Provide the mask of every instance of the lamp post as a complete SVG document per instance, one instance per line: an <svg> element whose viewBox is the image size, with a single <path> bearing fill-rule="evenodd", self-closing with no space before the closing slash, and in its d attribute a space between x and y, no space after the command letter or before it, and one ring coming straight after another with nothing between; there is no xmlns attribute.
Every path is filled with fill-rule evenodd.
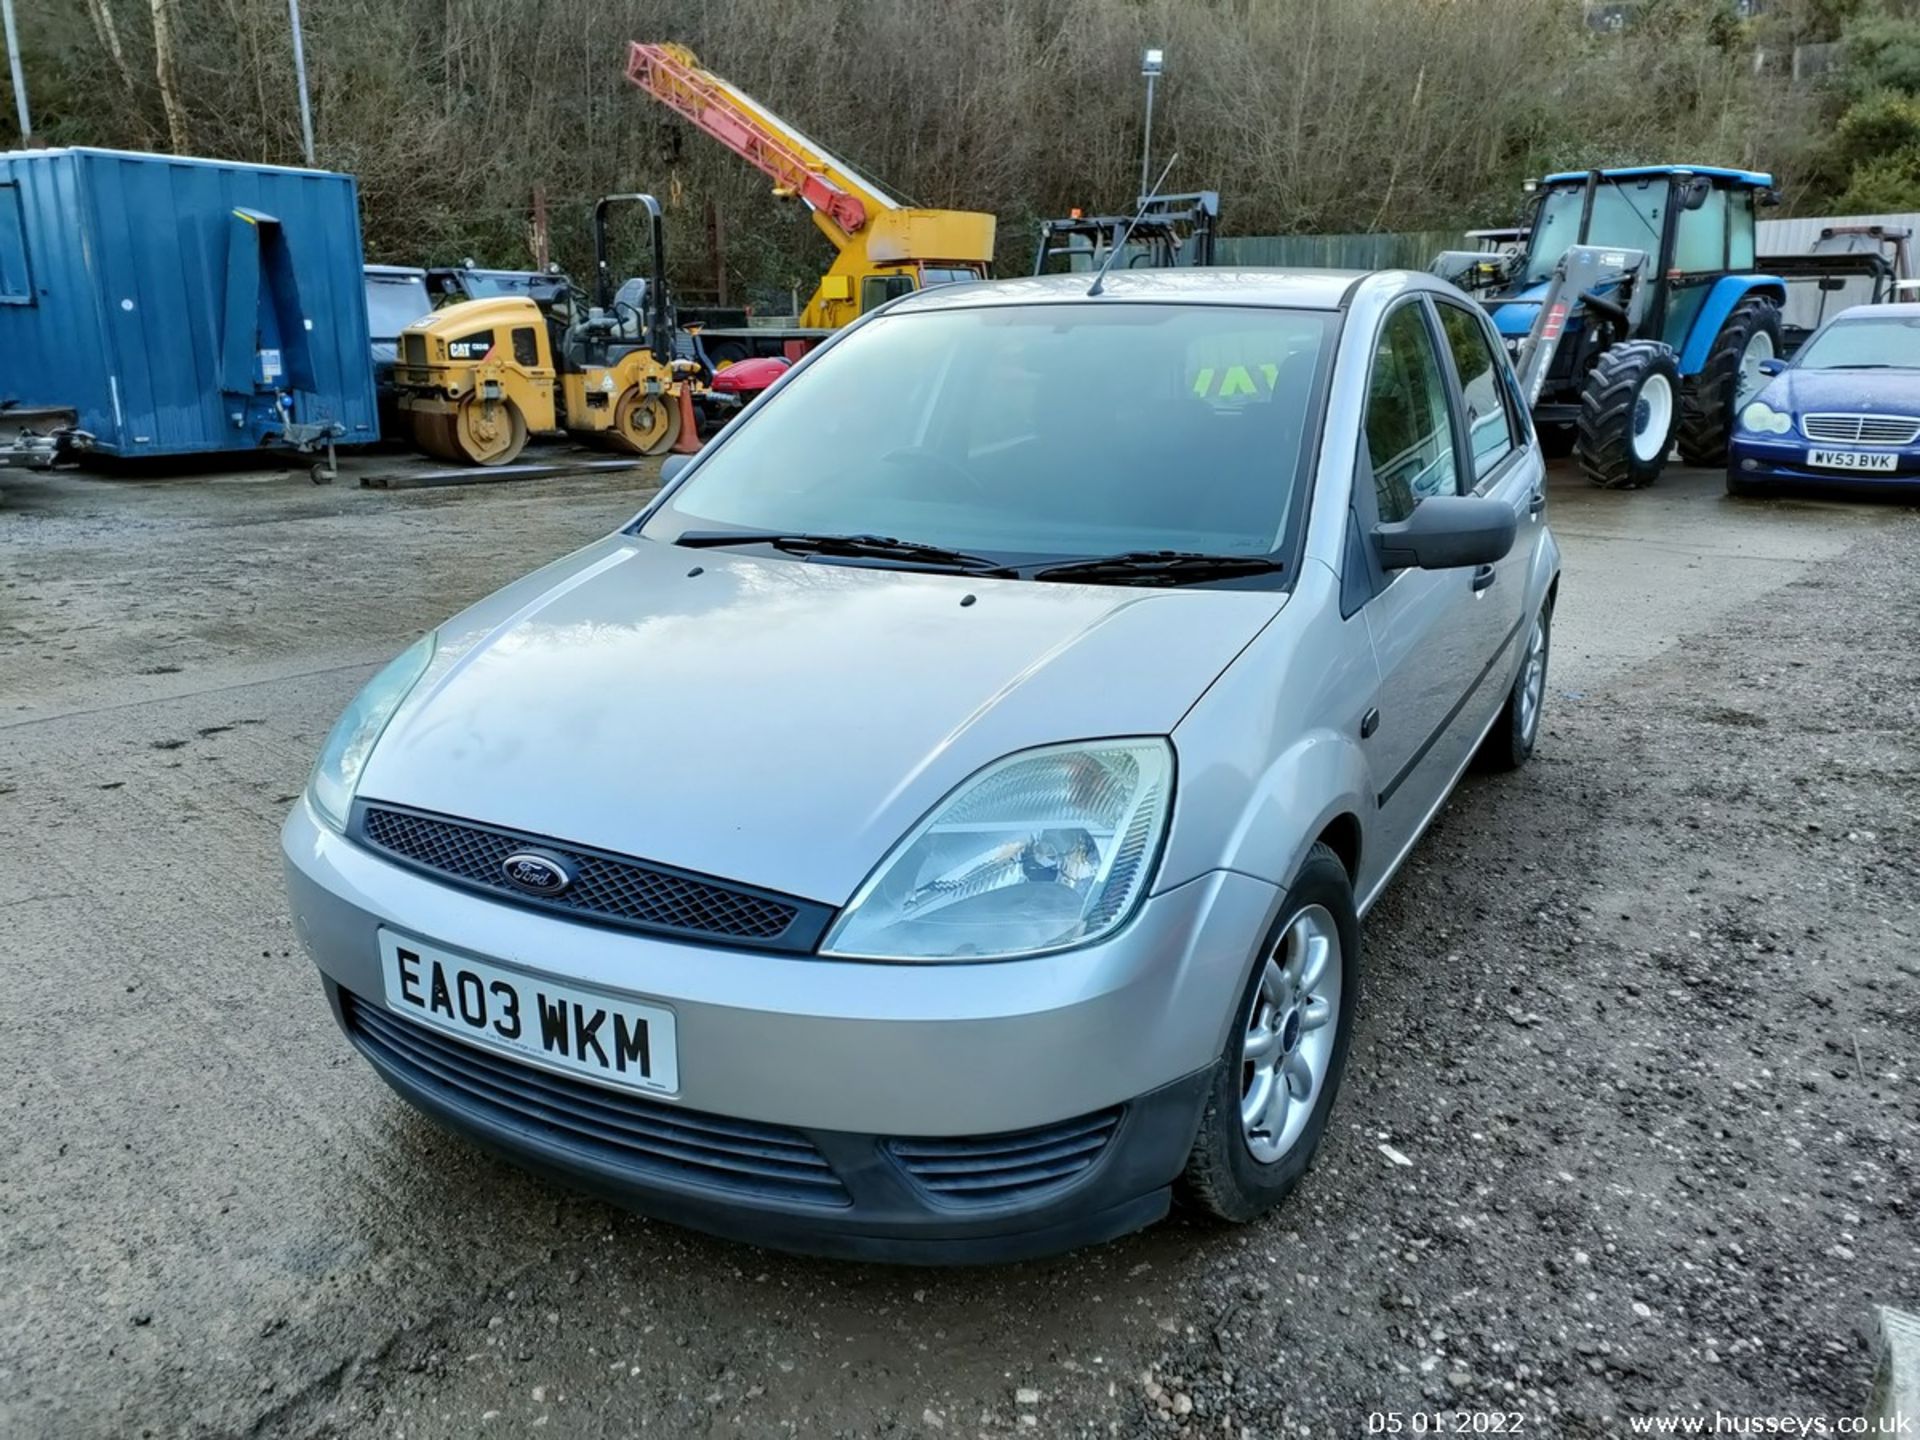
<svg viewBox="0 0 1920 1440"><path fill-rule="evenodd" d="M315 166L314 143L302 30L298 0L289 0L290 27L302 126L303 147L306 162L309 167Z"/></svg>
<svg viewBox="0 0 1920 1440"><path fill-rule="evenodd" d="M0 0L0 15L4 20L4 29L22 144L32 145L32 129L26 84L12 0Z"/></svg>
<svg viewBox="0 0 1920 1440"><path fill-rule="evenodd" d="M1151 135L1155 81L1162 72L1164 61L1164 50L1160 48L1146 48L1143 54L1142 74L1146 81L1146 104L1140 194L1142 202L1146 199L1150 170Z"/></svg>

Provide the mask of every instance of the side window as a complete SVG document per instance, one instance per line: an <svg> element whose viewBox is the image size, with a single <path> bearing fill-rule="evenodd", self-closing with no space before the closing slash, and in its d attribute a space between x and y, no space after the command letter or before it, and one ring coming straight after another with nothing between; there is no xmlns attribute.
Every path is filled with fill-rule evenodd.
<svg viewBox="0 0 1920 1440"><path fill-rule="evenodd" d="M1726 248L1729 199L1728 191L1724 187L1716 186L1709 190L1706 200L1698 210L1680 210L1674 249L1674 268L1684 273L1716 272L1726 269Z"/></svg>
<svg viewBox="0 0 1920 1440"><path fill-rule="evenodd" d="M1756 263L1756 225L1754 192L1748 188L1733 193L1730 198L1731 209L1728 268L1737 271L1751 271Z"/></svg>
<svg viewBox="0 0 1920 1440"><path fill-rule="evenodd" d="M1379 518L1387 523L1407 518L1421 499L1437 494L1459 493L1453 423L1439 357L1419 304L1409 303L1392 312L1382 328L1370 376L1365 434L1378 502Z"/></svg>
<svg viewBox="0 0 1920 1440"><path fill-rule="evenodd" d="M1484 478L1515 446L1514 428L1506 399L1507 389L1501 372L1504 362L1494 353L1481 320L1457 306L1440 302L1437 307L1463 395L1470 452L1476 481Z"/></svg>

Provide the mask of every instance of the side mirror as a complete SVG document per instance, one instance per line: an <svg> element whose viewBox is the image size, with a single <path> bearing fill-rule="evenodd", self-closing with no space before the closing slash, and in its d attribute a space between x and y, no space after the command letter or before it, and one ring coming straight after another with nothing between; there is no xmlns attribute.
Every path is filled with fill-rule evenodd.
<svg viewBox="0 0 1920 1440"><path fill-rule="evenodd" d="M1442 495L1424 499L1406 520L1379 524L1373 531L1373 541L1381 566L1390 571L1410 568L1441 569L1492 564L1505 557L1514 545L1518 522L1511 506L1487 497Z"/></svg>
<svg viewBox="0 0 1920 1440"><path fill-rule="evenodd" d="M1687 181L1682 192L1681 201L1683 209L1690 211L1697 211L1705 205L1712 192L1712 182L1704 177L1696 177Z"/></svg>
<svg viewBox="0 0 1920 1440"><path fill-rule="evenodd" d="M1779 376L1784 373L1788 367L1786 361L1776 358L1770 358L1760 361L1757 367L1761 374L1771 377Z"/></svg>
<svg viewBox="0 0 1920 1440"><path fill-rule="evenodd" d="M661 464L660 476L662 487L672 483L695 457L687 454L678 453L667 456Z"/></svg>

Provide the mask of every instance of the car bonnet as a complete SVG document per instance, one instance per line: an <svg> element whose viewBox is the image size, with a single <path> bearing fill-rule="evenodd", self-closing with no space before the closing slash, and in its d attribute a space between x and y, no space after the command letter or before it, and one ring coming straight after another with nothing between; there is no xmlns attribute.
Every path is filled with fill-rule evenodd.
<svg viewBox="0 0 1920 1440"><path fill-rule="evenodd" d="M1032 583L686 549L620 534L505 589L443 627L437 660L390 724L363 773L358 795L609 850L834 904L843 903L889 848L950 789L982 766L1015 750L1086 738L1166 733L1286 600L1283 591Z"/></svg>

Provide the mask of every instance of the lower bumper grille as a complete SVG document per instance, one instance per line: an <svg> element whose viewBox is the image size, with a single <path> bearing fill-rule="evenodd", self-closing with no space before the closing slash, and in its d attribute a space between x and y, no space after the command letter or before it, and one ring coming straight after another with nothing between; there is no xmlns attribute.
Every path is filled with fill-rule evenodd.
<svg viewBox="0 0 1920 1440"><path fill-rule="evenodd" d="M1068 1121L1024 1131L985 1137L898 1139L886 1141L887 1150L926 1193L951 1205L988 1205L1031 1196L1068 1183L1088 1170L1098 1159L1118 1126L1121 1110L1116 1107Z"/></svg>
<svg viewBox="0 0 1920 1440"><path fill-rule="evenodd" d="M349 1030L372 1057L418 1088L435 1093L494 1122L537 1126L549 1140L637 1176L688 1181L741 1195L842 1207L851 1204L847 1191L812 1142L798 1132L781 1127L690 1112L538 1070L439 1035L343 993L341 999Z"/></svg>

